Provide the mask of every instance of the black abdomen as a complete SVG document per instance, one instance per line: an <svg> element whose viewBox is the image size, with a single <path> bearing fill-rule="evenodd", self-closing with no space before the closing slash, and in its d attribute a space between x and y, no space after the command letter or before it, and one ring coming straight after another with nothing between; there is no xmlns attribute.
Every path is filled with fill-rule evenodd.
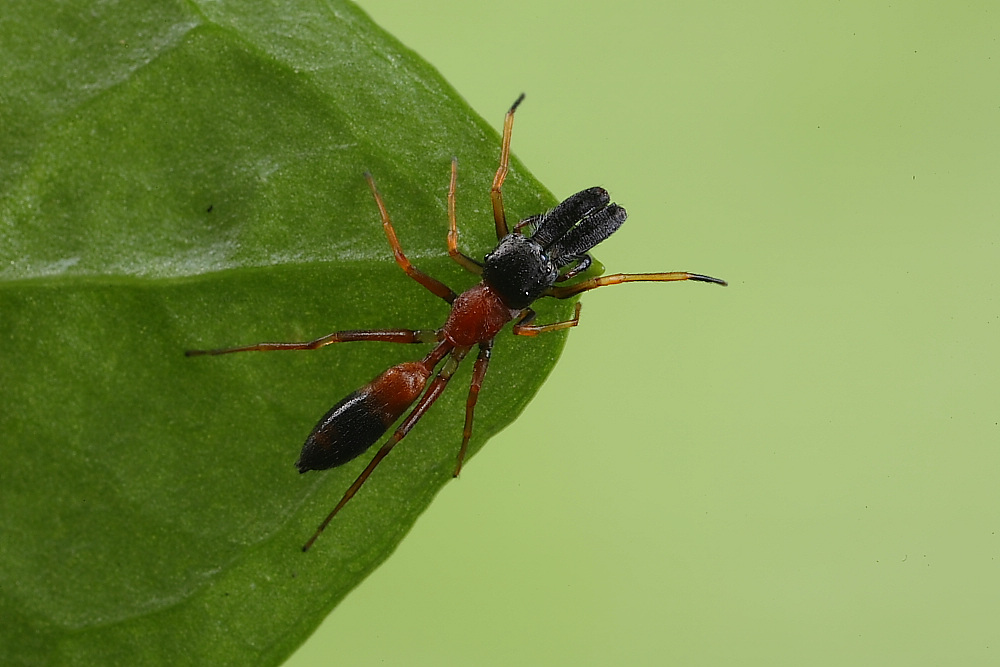
<svg viewBox="0 0 1000 667"><path fill-rule="evenodd" d="M353 459L371 447L385 432L388 426L380 418L370 404L373 395L368 391L355 391L333 407L318 423L306 440L296 465L300 473L312 470L323 470L341 465Z"/></svg>

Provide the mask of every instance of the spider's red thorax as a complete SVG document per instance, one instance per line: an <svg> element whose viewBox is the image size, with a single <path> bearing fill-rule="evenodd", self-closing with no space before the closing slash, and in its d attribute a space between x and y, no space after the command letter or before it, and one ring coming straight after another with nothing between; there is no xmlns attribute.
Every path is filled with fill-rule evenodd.
<svg viewBox="0 0 1000 667"><path fill-rule="evenodd" d="M511 321L519 311L508 308L497 293L487 284L481 283L462 293L454 302L448 318L443 327L444 336L458 347L467 347L489 341L494 338L507 322Z"/></svg>

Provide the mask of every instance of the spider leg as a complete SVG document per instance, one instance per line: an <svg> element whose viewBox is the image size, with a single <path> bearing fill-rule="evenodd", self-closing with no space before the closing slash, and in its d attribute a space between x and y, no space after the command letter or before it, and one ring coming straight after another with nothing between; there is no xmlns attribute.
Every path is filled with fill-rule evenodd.
<svg viewBox="0 0 1000 667"><path fill-rule="evenodd" d="M458 235L456 209L457 163L457 158L453 158L451 165L451 176L447 200L448 204L449 228L447 239L448 250L450 257L467 270L477 275L482 273L483 265L461 252L458 248Z"/></svg>
<svg viewBox="0 0 1000 667"><path fill-rule="evenodd" d="M502 147L500 161L491 189L491 198L498 240L508 235L508 231L501 187L508 173L511 135L515 111L524 98L523 92L515 101L506 114L503 129Z"/></svg>
<svg viewBox="0 0 1000 667"><path fill-rule="evenodd" d="M366 173L365 177L377 204L385 233L393 251L395 260L405 273L434 294L450 304L457 298L457 294L443 283L419 270L409 262L402 249L381 196L370 173Z"/></svg>
<svg viewBox="0 0 1000 667"><path fill-rule="evenodd" d="M688 280L714 283L724 286L728 285L724 280L704 275L684 272L669 272L665 273L615 274L593 278L573 285L565 286L555 286L548 289L544 295L564 299L579 293L600 287L630 282L651 282L684 281Z"/></svg>
<svg viewBox="0 0 1000 667"><path fill-rule="evenodd" d="M205 350L185 350L185 356L218 355L236 352L290 350L313 350L334 343L364 341L386 342L406 344L436 342L439 338L439 332L432 330L382 329L380 330L353 330L337 331L308 342L263 342L246 346Z"/></svg>
<svg viewBox="0 0 1000 667"><path fill-rule="evenodd" d="M581 310L581 304L577 302L575 308L574 316L570 320L562 321L544 325L537 325L531 324L536 315L535 311L529 308L525 310L523 316L513 325L513 332L515 335L528 336L535 336L541 333L560 330L577 326L579 322L579 318Z"/></svg>
<svg viewBox="0 0 1000 667"><path fill-rule="evenodd" d="M480 390L488 368L493 342L492 338L489 342L480 344L477 359L475 363L467 402L462 444L459 451L453 476L458 477L460 473L472 433L474 412Z"/></svg>

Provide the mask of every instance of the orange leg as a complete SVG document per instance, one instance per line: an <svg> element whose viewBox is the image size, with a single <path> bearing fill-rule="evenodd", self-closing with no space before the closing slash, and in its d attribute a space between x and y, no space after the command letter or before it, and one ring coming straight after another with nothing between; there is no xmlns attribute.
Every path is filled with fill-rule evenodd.
<svg viewBox="0 0 1000 667"><path fill-rule="evenodd" d="M465 423L463 433L463 439L457 459L453 476L458 477L462 467L472 433L474 412L480 390L488 368L493 343L493 339L485 343L481 344L478 356L474 366L466 408Z"/></svg>
<svg viewBox="0 0 1000 667"><path fill-rule="evenodd" d="M614 285L629 282L641 282L684 281L688 280L715 283L724 286L728 285L725 281L705 275L682 272L671 272L667 273L615 274L593 278L573 285L550 287L544 295L564 299L576 294L603 286Z"/></svg>
<svg viewBox="0 0 1000 667"><path fill-rule="evenodd" d="M525 314L513 325L513 332L515 335L528 336L535 336L541 333L555 331L577 326L579 322L579 318L581 310L581 304L577 301L573 318L569 320L543 325L535 325L531 324L537 314L531 309L526 309Z"/></svg>
<svg viewBox="0 0 1000 667"><path fill-rule="evenodd" d="M365 177L372 192L379 210L384 230L394 254L395 261L404 271L408 275L434 294L450 304L457 298L457 294L443 283L419 270L411 264L404 254L397 237L386 208L379 192L370 173L366 173Z"/></svg>
<svg viewBox="0 0 1000 667"><path fill-rule="evenodd" d="M298 350L313 350L333 343L363 341L389 342L406 344L436 342L439 338L438 332L431 330L384 329L386 330L357 330L337 331L309 342L264 342L246 346L205 350L185 350L185 356L217 355L237 352L254 351Z"/></svg>
<svg viewBox="0 0 1000 667"><path fill-rule="evenodd" d="M511 135L514 116L515 111L524 98L523 92L515 101L506 114L503 129L502 145L500 163L491 188L491 198L498 240L508 235L508 230L501 188L508 172Z"/></svg>
<svg viewBox="0 0 1000 667"><path fill-rule="evenodd" d="M448 204L449 228L447 239L448 250L450 257L467 270L477 275L481 274L483 269L482 265L458 250L458 237L456 209L457 163L457 158L453 158L451 165L451 176L447 200Z"/></svg>

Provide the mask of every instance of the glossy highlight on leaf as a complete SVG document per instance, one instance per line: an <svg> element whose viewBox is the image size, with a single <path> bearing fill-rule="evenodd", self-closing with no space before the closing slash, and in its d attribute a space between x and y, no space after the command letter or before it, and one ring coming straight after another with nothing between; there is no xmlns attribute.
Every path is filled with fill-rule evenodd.
<svg viewBox="0 0 1000 667"><path fill-rule="evenodd" d="M434 70L343 1L276 4L221 2L101 4L79 1L53 7L16 0L0 16L2 151L0 159L0 380L4 406L0 418L0 664L277 664L288 655L340 599L388 556L448 479L459 446L470 367L462 368L438 404L384 463L309 554L299 547L367 461L365 456L333 471L300 475L293 466L306 434L331 405L390 365L421 356L426 347L350 342L311 352L250 353L216 358L185 358L184 349L315 338L337 329L392 327L436 328L448 308L399 271L386 242L363 173L374 174L410 259L458 291L475 282L446 256L446 196L451 156L459 157L458 211L462 250L479 258L496 243L487 194L499 151L498 125L503 116L480 120ZM562 333L526 340L502 333L481 395L470 455L520 413L551 367L565 338ZM548 209L555 201L515 163L504 190L510 216L522 217ZM566 319L572 303L541 303L538 321Z"/></svg>

